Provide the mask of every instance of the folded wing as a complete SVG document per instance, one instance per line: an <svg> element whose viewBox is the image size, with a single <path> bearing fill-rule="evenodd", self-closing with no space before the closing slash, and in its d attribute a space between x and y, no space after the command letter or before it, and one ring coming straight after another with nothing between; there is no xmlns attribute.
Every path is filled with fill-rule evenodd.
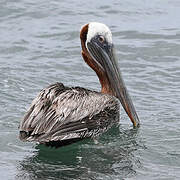
<svg viewBox="0 0 180 180"><path fill-rule="evenodd" d="M77 87L73 88L66 88L62 83L57 83L52 85L47 88L43 89L33 101L29 109L20 124L20 139L24 141L36 141L42 143L47 143L60 141L61 142L72 142L83 138L95 136L105 131L115 123L117 123L119 119L119 101L115 97L107 95L92 91L82 88Z"/></svg>

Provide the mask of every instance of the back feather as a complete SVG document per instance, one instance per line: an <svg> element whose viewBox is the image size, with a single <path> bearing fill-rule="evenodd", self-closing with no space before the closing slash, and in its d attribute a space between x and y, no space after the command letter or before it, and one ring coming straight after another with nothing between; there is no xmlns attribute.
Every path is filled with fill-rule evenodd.
<svg viewBox="0 0 180 180"><path fill-rule="evenodd" d="M105 131L115 123L117 123L119 119L119 100L112 96L92 91L82 88L77 87L71 88L66 87L61 83L56 83L42 90L38 95L33 101L29 109L20 124L20 139L24 141L36 141L42 143L51 144L51 142L55 142L60 141L65 144L84 138L96 136Z"/></svg>

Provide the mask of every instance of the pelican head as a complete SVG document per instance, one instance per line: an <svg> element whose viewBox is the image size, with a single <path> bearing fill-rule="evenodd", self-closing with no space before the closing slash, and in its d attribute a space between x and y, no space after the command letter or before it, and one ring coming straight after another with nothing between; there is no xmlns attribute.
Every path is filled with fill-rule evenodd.
<svg viewBox="0 0 180 180"><path fill-rule="evenodd" d="M81 42L82 48L82 55L86 63L95 71L98 76L99 80L101 84L101 92L104 93L112 95L118 98L120 101L122 105L132 122L135 128L139 125L139 119L133 104L126 87L123 80L119 69L114 51L114 46L112 40L112 35L110 29L104 24L95 22L91 22L91 23L84 25L81 30L80 35Z"/></svg>

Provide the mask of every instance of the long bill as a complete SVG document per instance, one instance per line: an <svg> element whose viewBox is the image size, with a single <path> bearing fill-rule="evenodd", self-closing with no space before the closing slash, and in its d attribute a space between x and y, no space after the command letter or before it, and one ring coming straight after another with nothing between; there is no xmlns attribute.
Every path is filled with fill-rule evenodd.
<svg viewBox="0 0 180 180"><path fill-rule="evenodd" d="M132 122L134 127L138 127L140 123L139 124L139 119L134 106L127 89L123 80L119 69L115 58L114 48L113 44L103 47L99 46L97 43L93 42L94 43L90 42L87 45L89 50L91 54L99 65L103 68L107 75L110 82L112 88L115 94L115 95L120 101L124 109L128 115Z"/></svg>

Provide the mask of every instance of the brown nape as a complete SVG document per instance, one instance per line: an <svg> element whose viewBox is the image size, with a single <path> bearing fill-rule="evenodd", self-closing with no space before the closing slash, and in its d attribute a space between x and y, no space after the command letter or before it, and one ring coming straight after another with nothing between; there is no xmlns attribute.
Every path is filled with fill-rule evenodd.
<svg viewBox="0 0 180 180"><path fill-rule="evenodd" d="M89 24L85 24L87 25L83 26L80 32L80 36L82 49L82 55L85 61L96 73L99 79L101 86L101 93L113 95L115 95L112 90L111 85L107 76L106 72L100 67L98 65L93 59L89 53L87 49L85 44L86 44L87 37L88 27Z"/></svg>

